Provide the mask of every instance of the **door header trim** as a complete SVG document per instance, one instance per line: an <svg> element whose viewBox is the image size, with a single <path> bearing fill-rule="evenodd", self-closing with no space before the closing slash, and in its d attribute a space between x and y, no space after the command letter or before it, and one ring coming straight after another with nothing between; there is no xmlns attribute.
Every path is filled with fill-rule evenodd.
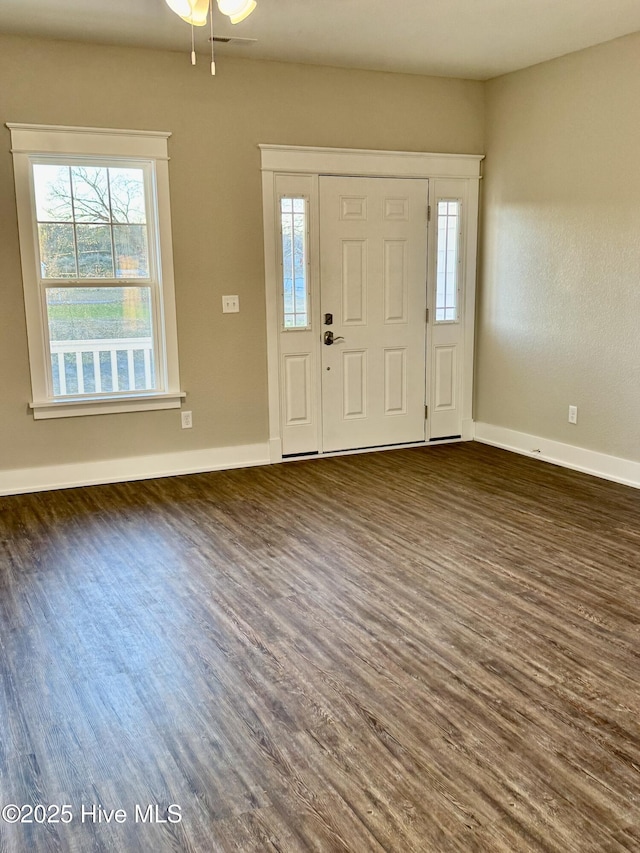
<svg viewBox="0 0 640 853"><path fill-rule="evenodd" d="M306 147L265 144L260 144L262 172L302 173L323 175L370 176L425 178L456 178L479 179L481 163L485 155L477 154L457 154L334 148Z"/></svg>

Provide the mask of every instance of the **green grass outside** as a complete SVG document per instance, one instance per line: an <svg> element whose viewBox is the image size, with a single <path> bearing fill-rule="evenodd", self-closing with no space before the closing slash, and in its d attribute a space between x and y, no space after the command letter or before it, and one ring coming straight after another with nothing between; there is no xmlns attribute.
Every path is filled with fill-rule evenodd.
<svg viewBox="0 0 640 853"><path fill-rule="evenodd" d="M148 304L142 304L133 310L128 306L125 314L123 302L115 302L111 303L74 304L64 305L48 305L48 315L51 322L60 321L83 320L91 321L100 320L113 320L134 319L138 321L149 322L150 318L150 309Z"/></svg>
<svg viewBox="0 0 640 853"><path fill-rule="evenodd" d="M150 304L145 300L126 302L118 300L110 302L93 302L66 304L48 304L48 314L51 341L109 339L151 336L152 325Z"/></svg>

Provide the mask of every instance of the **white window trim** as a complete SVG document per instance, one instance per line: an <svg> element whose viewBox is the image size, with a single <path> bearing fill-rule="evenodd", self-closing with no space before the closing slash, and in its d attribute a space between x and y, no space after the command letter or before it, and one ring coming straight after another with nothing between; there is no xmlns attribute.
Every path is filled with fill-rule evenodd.
<svg viewBox="0 0 640 853"><path fill-rule="evenodd" d="M180 389L169 191L167 132L53 126L7 123L11 133L17 209L32 390L30 405L35 419L67 417L158 409L179 408L185 395ZM32 190L31 162L39 157L89 157L129 161L137 159L152 162L155 179L158 243L155 260L158 274L159 300L154 333L163 344L157 351L161 382L157 390L149 392L122 393L54 399L48 392L47 369L49 357L44 329L46 318L41 300L37 270L37 236L34 226L35 214Z"/></svg>

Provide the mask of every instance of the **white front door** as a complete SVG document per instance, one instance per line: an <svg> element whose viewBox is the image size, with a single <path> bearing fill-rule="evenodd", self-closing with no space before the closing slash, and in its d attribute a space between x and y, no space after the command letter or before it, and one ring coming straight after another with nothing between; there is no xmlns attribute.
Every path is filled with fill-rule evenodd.
<svg viewBox="0 0 640 853"><path fill-rule="evenodd" d="M423 441L425 437L425 359L428 180L422 179L320 177L320 269L322 450L333 451Z"/></svg>

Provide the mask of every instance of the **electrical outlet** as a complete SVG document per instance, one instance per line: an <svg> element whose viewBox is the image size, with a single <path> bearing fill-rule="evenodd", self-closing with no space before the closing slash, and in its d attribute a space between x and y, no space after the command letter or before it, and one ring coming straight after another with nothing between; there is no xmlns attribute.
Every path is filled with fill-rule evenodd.
<svg viewBox="0 0 640 853"><path fill-rule="evenodd" d="M223 309L223 313L237 313L240 311L239 304L239 295L223 295L222 298Z"/></svg>
<svg viewBox="0 0 640 853"><path fill-rule="evenodd" d="M192 411L181 411L181 423L182 429L189 429L193 427L193 422Z"/></svg>
<svg viewBox="0 0 640 853"><path fill-rule="evenodd" d="M577 424L578 411L577 406L570 405L568 415L568 422L572 424Z"/></svg>

